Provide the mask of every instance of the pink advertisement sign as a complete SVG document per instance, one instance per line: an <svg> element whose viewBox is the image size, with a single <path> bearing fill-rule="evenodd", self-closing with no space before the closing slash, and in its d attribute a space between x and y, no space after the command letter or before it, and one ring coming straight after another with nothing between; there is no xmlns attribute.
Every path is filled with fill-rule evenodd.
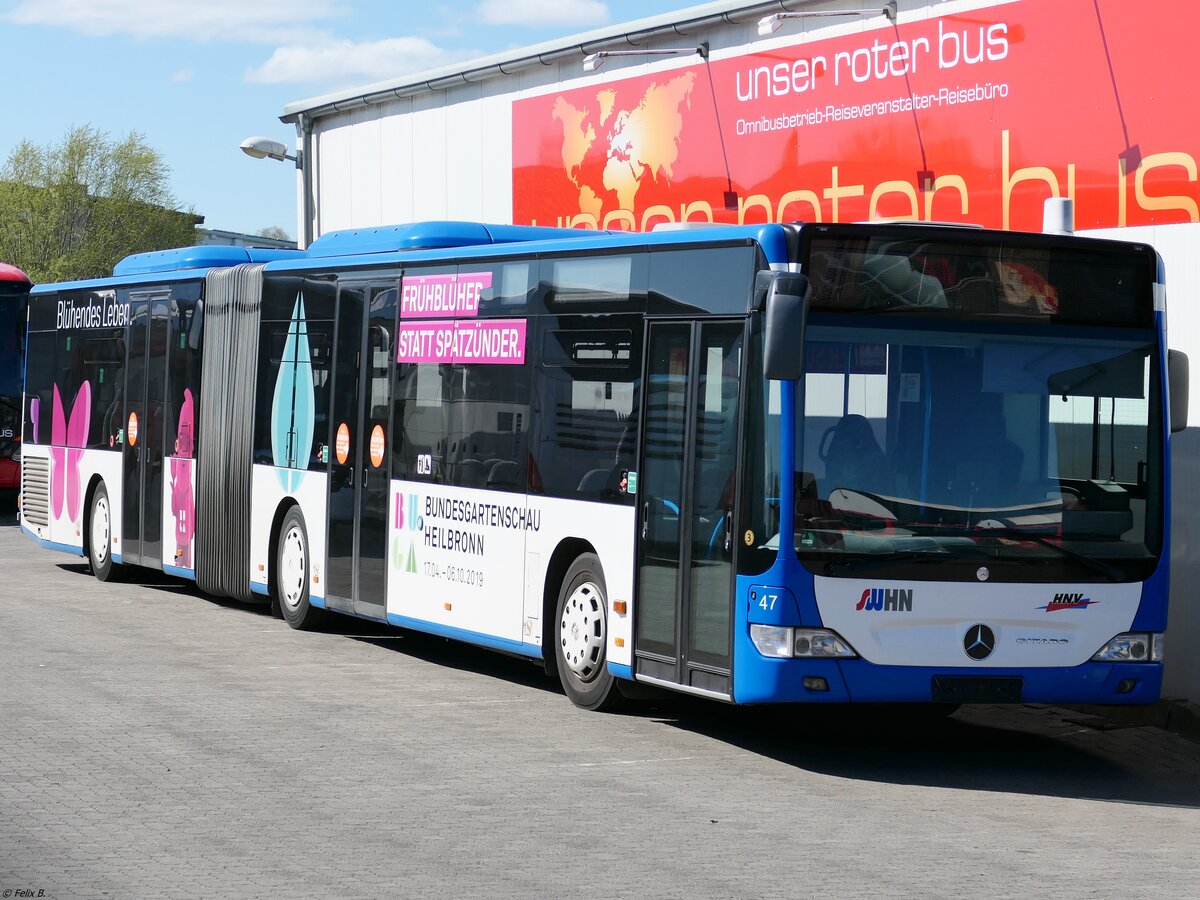
<svg viewBox="0 0 1200 900"><path fill-rule="evenodd" d="M403 279L400 302L400 317L404 319L433 318L440 319L477 316L482 292L492 286L492 272L477 272L471 273L407 276Z"/></svg>
<svg viewBox="0 0 1200 900"><path fill-rule="evenodd" d="M517 319L486 319L471 321L457 321L401 322L397 328L398 363L473 364L524 364L525 355L526 321Z"/></svg>

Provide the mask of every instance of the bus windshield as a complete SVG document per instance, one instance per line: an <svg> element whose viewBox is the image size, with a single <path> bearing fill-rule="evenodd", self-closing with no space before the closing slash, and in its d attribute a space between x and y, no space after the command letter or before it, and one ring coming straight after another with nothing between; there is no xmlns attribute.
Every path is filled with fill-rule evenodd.
<svg viewBox="0 0 1200 900"><path fill-rule="evenodd" d="M1046 564L1048 578L1064 577L1063 566L1080 565L1109 580L1145 577L1159 550L1158 508L1148 508L1147 472L1160 453L1150 374L1157 353L1151 335L1128 337L1111 333L1061 335L1048 328L1000 331L895 329L814 321L809 333L806 376L797 395L797 484L795 546L802 560L832 574L856 568L831 564L862 556L908 562L957 559L976 565L990 560L1020 563L1025 579L1033 575L1028 564Z"/></svg>

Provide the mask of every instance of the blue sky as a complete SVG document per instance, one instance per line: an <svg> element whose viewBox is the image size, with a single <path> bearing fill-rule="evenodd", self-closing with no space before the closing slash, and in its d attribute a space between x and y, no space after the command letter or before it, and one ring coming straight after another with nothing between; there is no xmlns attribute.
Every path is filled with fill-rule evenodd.
<svg viewBox="0 0 1200 900"><path fill-rule="evenodd" d="M5 123L0 128L0 161L24 138L39 144L57 143L72 125L92 124L115 138L137 130L164 155L172 171L172 189L181 206L206 216L205 226L252 233L277 225L295 235L295 174L292 165L253 160L237 149L247 136L264 135L294 145L294 128L278 121L285 104L349 86L360 85L694 5L690 0L466 0L457 3L372 0L0 0L0 105Z"/></svg>

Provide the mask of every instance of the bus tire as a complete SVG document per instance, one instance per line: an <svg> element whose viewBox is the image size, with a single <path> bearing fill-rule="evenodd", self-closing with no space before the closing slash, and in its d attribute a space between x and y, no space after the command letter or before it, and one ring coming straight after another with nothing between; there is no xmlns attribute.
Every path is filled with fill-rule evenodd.
<svg viewBox="0 0 1200 900"><path fill-rule="evenodd" d="M318 625L323 611L311 605L309 596L310 574L310 554L304 517L298 506L294 506L289 509L282 522L274 554L273 598L287 624L293 628L303 630L312 629Z"/></svg>
<svg viewBox="0 0 1200 900"><path fill-rule="evenodd" d="M114 563L111 552L112 544L112 506L105 486L102 481L97 486L93 494L90 506L88 520L88 559L93 574L101 583L118 580L122 567Z"/></svg>
<svg viewBox="0 0 1200 900"><path fill-rule="evenodd" d="M553 629L555 665L565 692L571 701L580 708L598 711L612 709L619 705L622 698L613 676L608 672L606 656L607 628L607 599L604 578L598 557L590 552L578 556L568 569L560 587Z"/></svg>

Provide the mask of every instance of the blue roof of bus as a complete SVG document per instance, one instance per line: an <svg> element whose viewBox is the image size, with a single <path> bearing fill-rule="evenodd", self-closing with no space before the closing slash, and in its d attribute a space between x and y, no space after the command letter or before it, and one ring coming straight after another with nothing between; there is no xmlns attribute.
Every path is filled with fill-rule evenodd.
<svg viewBox="0 0 1200 900"><path fill-rule="evenodd" d="M787 262L786 243L782 229L778 225L720 226L652 232L601 231L453 222L430 222L407 226L331 233L315 241L306 257L281 260L267 264L266 272L322 270L335 260L339 269L436 261L448 259L464 260L521 253L630 248L672 244L709 243L736 240L756 240L763 248L770 263ZM412 247L395 246L400 235L412 235ZM363 235L367 230L374 234L365 238L351 237ZM338 252L329 252L339 241Z"/></svg>
<svg viewBox="0 0 1200 900"><path fill-rule="evenodd" d="M460 221L429 221L416 223L334 231L323 235L312 243L306 253L311 258L347 257L373 253L406 252L555 239L572 239L586 233L577 229L491 224Z"/></svg>
<svg viewBox="0 0 1200 900"><path fill-rule="evenodd" d="M114 268L113 277L178 271L190 269L205 269L251 263L265 263L275 260L302 257L305 251L274 248L244 247L225 245L200 245L194 246L133 254L120 261Z"/></svg>
<svg viewBox="0 0 1200 900"><path fill-rule="evenodd" d="M130 255L117 264L111 277L38 285L30 292L36 295L70 290L107 289L124 286L158 284L201 279L209 269L303 257L304 251L273 248L241 247L226 245L199 245Z"/></svg>
<svg viewBox="0 0 1200 900"><path fill-rule="evenodd" d="M65 290L100 289L201 279L211 269L250 263L265 263L269 272L324 270L336 262L337 268L352 268L454 259L470 259L524 252L550 253L566 250L618 249L673 244L706 243L734 240L756 240L772 263L787 262L786 244L781 227L773 225L720 226L652 232L604 231L446 221L437 221L331 232L316 240L307 251L207 245L129 255L116 266L112 277L36 286L33 294L55 293Z"/></svg>

